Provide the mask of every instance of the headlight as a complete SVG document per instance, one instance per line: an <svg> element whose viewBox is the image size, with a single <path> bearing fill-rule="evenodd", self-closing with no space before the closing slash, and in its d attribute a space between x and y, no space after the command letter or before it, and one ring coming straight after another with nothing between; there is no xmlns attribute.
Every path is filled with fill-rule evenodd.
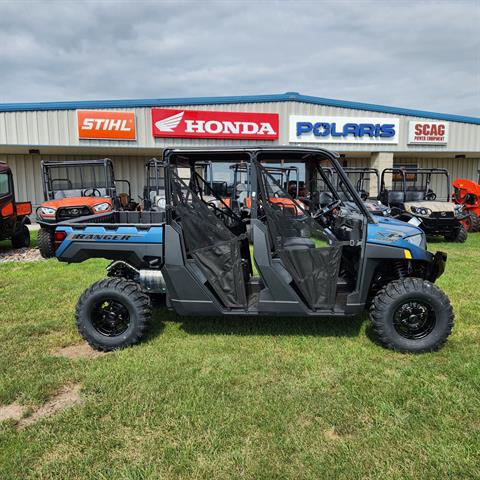
<svg viewBox="0 0 480 480"><path fill-rule="evenodd" d="M426 244L426 238L424 234L418 234L405 238L406 241L418 247L420 247L425 248Z"/></svg>
<svg viewBox="0 0 480 480"><path fill-rule="evenodd" d="M413 213L424 216L430 216L432 212L430 209L423 207L411 207L411 209L412 213Z"/></svg>
<svg viewBox="0 0 480 480"><path fill-rule="evenodd" d="M93 207L93 210L98 213L99 212L104 212L110 209L110 204L106 202L104 202Z"/></svg>
<svg viewBox="0 0 480 480"><path fill-rule="evenodd" d="M56 209L48 207L42 207L41 206L40 211L42 215L51 216L55 215L56 211Z"/></svg>

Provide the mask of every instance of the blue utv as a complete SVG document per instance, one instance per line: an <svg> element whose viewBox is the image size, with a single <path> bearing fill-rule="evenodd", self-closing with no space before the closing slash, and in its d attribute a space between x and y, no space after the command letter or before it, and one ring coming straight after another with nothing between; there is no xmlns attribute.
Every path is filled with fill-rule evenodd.
<svg viewBox="0 0 480 480"><path fill-rule="evenodd" d="M380 344L402 352L431 352L441 347L451 332L454 316L448 296L433 283L445 270L446 254L427 252L425 234L417 227L394 219L373 216L339 164L337 155L327 150L295 147L254 147L207 149L166 149L160 165L161 189L155 192L162 200L154 211L120 211L69 220L58 226L55 235L56 257L63 262L81 262L93 257L113 260L107 269L107 278L95 283L82 294L75 309L78 331L95 349L108 351L133 345L143 338L151 321L152 299L164 298L166 307L181 315L206 316L227 315L344 317L358 315L367 309ZM204 177L205 165L222 166L245 164L250 176L250 216L242 217L229 207L242 199L242 191L230 188L230 198L225 197ZM309 185L308 201L296 200L269 170L269 165L296 166L305 176L305 185ZM339 180L333 185L327 169L332 169Z"/></svg>

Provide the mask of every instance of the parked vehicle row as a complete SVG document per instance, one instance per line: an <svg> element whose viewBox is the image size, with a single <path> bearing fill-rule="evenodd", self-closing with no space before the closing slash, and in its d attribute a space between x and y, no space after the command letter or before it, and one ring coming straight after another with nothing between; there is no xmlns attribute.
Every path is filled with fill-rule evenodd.
<svg viewBox="0 0 480 480"><path fill-rule="evenodd" d="M367 309L380 343L395 350L419 353L436 350L448 339L455 318L448 298L433 282L444 273L447 257L444 252L429 253L425 235L444 236L446 240L464 242L467 236L467 219L477 212L479 195L475 185L463 180L454 182L453 203L450 198L448 171L441 169L386 169L380 174L375 169L341 168L336 155L326 150L294 147L165 150L161 160L153 159L146 164L144 193L140 203L133 202L129 181L115 179L112 160L42 163L45 202L36 210L41 227L39 241L42 255L73 264L93 258L111 259L106 279L92 285L80 298L76 310L78 331L95 349L107 351L132 345L143 339L151 319L152 299L182 315L275 315L337 317L357 315ZM15 202L11 172L0 165L0 203L2 235L9 229L13 244L26 245L31 204ZM441 185L435 176L446 181L447 198L439 198L432 187ZM118 184L125 184L129 193L118 193ZM233 183L226 181L225 168L232 173ZM225 170L218 176L218 165Z"/></svg>

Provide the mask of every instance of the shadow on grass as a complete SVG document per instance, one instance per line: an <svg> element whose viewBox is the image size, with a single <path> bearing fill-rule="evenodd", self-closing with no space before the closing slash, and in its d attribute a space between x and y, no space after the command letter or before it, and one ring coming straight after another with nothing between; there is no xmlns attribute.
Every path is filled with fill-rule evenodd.
<svg viewBox="0 0 480 480"><path fill-rule="evenodd" d="M156 322L151 335L156 335L162 331L163 322L168 321L180 324L182 330L189 334L196 335L227 335L250 336L267 335L280 336L313 336L336 337L354 337L358 336L365 318L364 316L345 318L298 317L264 316L257 317L253 316L186 317L181 317L170 311L164 309L156 311L154 318Z"/></svg>

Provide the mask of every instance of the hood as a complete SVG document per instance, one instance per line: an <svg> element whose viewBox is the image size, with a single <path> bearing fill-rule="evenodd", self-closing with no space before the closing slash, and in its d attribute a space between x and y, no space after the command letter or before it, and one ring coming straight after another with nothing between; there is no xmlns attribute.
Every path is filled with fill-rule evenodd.
<svg viewBox="0 0 480 480"><path fill-rule="evenodd" d="M392 245L408 237L420 234L424 236L423 232L420 228L405 222L389 217L376 217L377 223L368 225L368 242L387 244Z"/></svg>
<svg viewBox="0 0 480 480"><path fill-rule="evenodd" d="M423 208L427 208L433 212L454 212L454 204L450 202L442 201L419 201L417 202L405 202L404 206L406 211L413 213L411 207Z"/></svg>
<svg viewBox="0 0 480 480"><path fill-rule="evenodd" d="M112 201L110 197L66 197L66 198L55 200L46 201L41 204L41 206L53 208L57 209L61 207L79 207L86 206L91 208L96 205L103 203L108 203L112 206Z"/></svg>

